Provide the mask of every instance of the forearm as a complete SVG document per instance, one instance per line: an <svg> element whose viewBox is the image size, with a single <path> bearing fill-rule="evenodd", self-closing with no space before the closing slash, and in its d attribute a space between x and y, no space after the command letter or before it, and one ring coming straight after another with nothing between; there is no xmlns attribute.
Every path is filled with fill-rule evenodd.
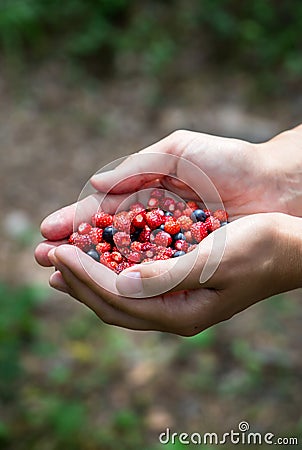
<svg viewBox="0 0 302 450"><path fill-rule="evenodd" d="M273 210L302 217L302 124L295 128L284 132L278 135L269 141L258 145L263 155L265 168L267 179L267 186L271 193L271 200L273 204Z"/></svg>

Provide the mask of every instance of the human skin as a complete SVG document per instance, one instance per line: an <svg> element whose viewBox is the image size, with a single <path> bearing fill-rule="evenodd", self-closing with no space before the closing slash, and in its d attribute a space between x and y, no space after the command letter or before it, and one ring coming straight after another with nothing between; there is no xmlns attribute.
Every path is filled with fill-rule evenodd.
<svg viewBox="0 0 302 450"><path fill-rule="evenodd" d="M173 177L157 175L160 170L157 166L161 154L172 154L190 161L202 169L215 185L230 216L232 223L225 227L226 233L225 249L219 265L212 277L201 285L199 279L211 250L212 242L225 230L221 229L209 235L198 247L198 252L182 256L182 265L175 265L175 260L162 261L134 266L118 276L72 246L62 245L72 230L76 206L70 206L46 218L40 229L47 240L36 248L36 259L42 266L54 265L57 269L50 279L51 286L67 293L90 307L104 322L133 329L166 331L186 336L194 335L214 324L227 319L256 302L278 293L301 287L302 219L293 215L301 216L302 168L301 146L302 126L276 136L266 143L254 144L239 140L222 138L186 131L179 131L128 159L113 172L105 173L93 178L92 183L100 193L83 201L84 219L89 220L104 193L111 191L105 198L104 209L113 210L126 197L143 186L155 182L185 198L194 198L196 193L174 177L189 181L190 175L183 164L171 165L170 173ZM154 288L160 281L163 294L155 295ZM154 174L150 174L150 160L154 168ZM140 299L134 298L139 292ZM189 266L189 271L182 273Z"/></svg>

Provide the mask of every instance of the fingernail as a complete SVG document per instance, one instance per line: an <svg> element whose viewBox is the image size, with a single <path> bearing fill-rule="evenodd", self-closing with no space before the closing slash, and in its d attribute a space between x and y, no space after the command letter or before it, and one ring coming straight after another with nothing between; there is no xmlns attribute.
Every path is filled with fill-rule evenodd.
<svg viewBox="0 0 302 450"><path fill-rule="evenodd" d="M141 294L143 290L141 275L139 271L130 271L124 274L122 273L118 276L117 281L117 287L119 291L123 294L128 296Z"/></svg>
<svg viewBox="0 0 302 450"><path fill-rule="evenodd" d="M56 256L55 255L55 248L54 248L49 251L47 257L48 255L48 258L52 264L56 264L57 260Z"/></svg>

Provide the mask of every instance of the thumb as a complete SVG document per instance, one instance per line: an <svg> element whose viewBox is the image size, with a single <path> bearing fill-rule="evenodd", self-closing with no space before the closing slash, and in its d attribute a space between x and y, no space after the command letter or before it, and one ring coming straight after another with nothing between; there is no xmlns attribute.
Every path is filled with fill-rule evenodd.
<svg viewBox="0 0 302 450"><path fill-rule="evenodd" d="M116 284L117 290L123 295L128 297L141 298L152 297L161 295L167 292L198 288L201 287L199 280L202 269L206 261L206 256L199 254L197 249L181 257L167 260L149 262L134 266L124 271L117 277Z"/></svg>
<svg viewBox="0 0 302 450"><path fill-rule="evenodd" d="M91 179L91 183L94 188L101 192L122 193L133 192L139 189L146 183L170 174L176 174L177 170L178 158L182 153L188 142L188 135L190 132L181 130L173 133L161 140L141 151L133 154L129 156L120 164L116 168L112 170L94 175Z"/></svg>

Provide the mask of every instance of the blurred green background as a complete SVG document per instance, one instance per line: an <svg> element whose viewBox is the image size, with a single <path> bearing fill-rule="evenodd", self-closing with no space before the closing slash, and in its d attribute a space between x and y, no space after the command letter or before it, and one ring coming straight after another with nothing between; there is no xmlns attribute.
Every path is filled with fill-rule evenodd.
<svg viewBox="0 0 302 450"><path fill-rule="evenodd" d="M281 436L302 436L301 401L302 380L301 343L301 292L295 292L263 302L229 321L190 339L156 333L137 333L103 325L92 313L66 296L46 287L51 270L39 268L33 260L33 249L39 238L39 222L51 211L76 200L84 184L94 171L114 159L138 150L178 128L183 128L258 141L265 140L282 130L301 122L302 100L302 3L298 1L180 0L155 1L147 0L0 0L0 174L2 182L0 199L2 236L0 259L0 448L7 450L159 450L158 434L169 427L174 431L222 433L237 428L239 421L248 420L253 431L271 432ZM179 450L190 447L179 444L169 447Z"/></svg>

